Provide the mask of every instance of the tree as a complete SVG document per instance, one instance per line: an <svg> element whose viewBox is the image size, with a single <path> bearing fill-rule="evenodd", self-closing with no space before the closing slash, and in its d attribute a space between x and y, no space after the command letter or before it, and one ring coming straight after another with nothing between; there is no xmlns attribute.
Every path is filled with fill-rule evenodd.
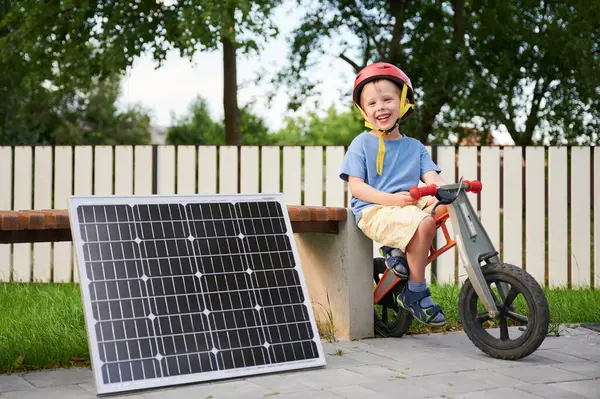
<svg viewBox="0 0 600 399"><path fill-rule="evenodd" d="M569 0L560 2L522 0L499 2L493 7L481 7L477 14L477 22L472 29L477 39L471 44L473 56L469 58L472 83L459 92L457 98L462 107L454 109L458 116L453 119L474 120L481 130L494 130L503 125L511 136L516 145L530 145L540 143L554 145L559 143L588 144L599 143L600 137L597 132L600 126L600 31L600 3Z"/></svg>
<svg viewBox="0 0 600 399"><path fill-rule="evenodd" d="M422 0L410 2L403 0L326 0L317 4L306 1L305 6L310 10L305 14L300 27L294 32L289 66L277 76L277 80L292 87L291 108L297 108L307 96L318 93L318 83L310 79L310 66L315 56L334 55L345 61L355 73L372 61L387 61L399 66L411 78L418 104L414 116L403 124L403 129L423 141L428 141L432 135L435 118L443 106L448 103L457 87L463 84L466 74L465 64L463 57L465 46L464 38L467 20L464 0L454 0L450 2L434 2ZM328 49L335 49L335 54L330 53Z"/></svg>
<svg viewBox="0 0 600 399"><path fill-rule="evenodd" d="M291 88L291 109L298 108L307 97L318 93L318 83L311 79L311 67L316 57L340 57L356 72L372 61L386 61L396 64L408 74L415 88L417 103L415 115L402 124L404 131L425 142L443 142L451 132L460 132L464 124L480 126L482 117L486 122L480 128L505 126L518 144L532 143L532 132L547 131L546 135L560 133L565 140L591 134L598 126L598 9L597 3L572 0L561 2L530 0L511 0L500 2L453 0L449 1L405 0L326 0L318 3L304 1L308 10L293 37L289 64L277 77L276 81ZM520 130L516 127L518 119L529 114L525 127ZM534 91L528 97L526 87Z"/></svg>
<svg viewBox="0 0 600 399"><path fill-rule="evenodd" d="M213 121L208 108L208 102L204 99L199 97L190 105L188 114L179 119L175 119L173 124L168 128L167 132L166 143L174 145L197 145L220 144L224 143L223 130L222 124Z"/></svg>
<svg viewBox="0 0 600 399"><path fill-rule="evenodd" d="M224 127L221 121L214 121L210 115L207 102L203 97L199 97L190 105L188 114L179 119L168 129L166 140L167 144L180 145L222 145L227 144L224 134ZM242 141L248 145L268 145L273 142L274 136L270 134L262 118L252 113L249 107L243 107L240 111L240 130L242 134Z"/></svg>
<svg viewBox="0 0 600 399"><path fill-rule="evenodd" d="M0 139L3 143L51 143L51 132L59 122L56 114L51 111L57 107L62 98L73 98L77 92L85 91L92 83L94 78L105 78L111 75L110 54L97 51L91 43L94 23L88 14L72 2L39 2L31 0L2 0L0 6Z"/></svg>
<svg viewBox="0 0 600 399"><path fill-rule="evenodd" d="M309 112L307 117L290 118L286 118L284 127L276 133L272 139L275 144L282 145L349 145L353 138L364 130L364 122L359 114L354 112L349 106L347 111L339 113L332 105L322 118L315 112Z"/></svg>

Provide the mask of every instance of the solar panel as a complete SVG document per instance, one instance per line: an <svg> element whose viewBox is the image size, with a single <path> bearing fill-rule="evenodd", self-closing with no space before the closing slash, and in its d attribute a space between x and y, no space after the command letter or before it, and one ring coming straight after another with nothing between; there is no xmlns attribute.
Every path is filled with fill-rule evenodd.
<svg viewBox="0 0 600 399"><path fill-rule="evenodd" d="M101 394L305 368L325 365L325 360L283 196L279 195L71 197L69 205L74 242L76 246L88 338L97 391Z"/></svg>

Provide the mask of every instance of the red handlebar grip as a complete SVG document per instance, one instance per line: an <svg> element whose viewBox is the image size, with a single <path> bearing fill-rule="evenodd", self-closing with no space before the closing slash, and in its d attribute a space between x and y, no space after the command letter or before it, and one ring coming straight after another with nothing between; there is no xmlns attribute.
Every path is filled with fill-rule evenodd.
<svg viewBox="0 0 600 399"><path fill-rule="evenodd" d="M469 189L465 190L471 192L475 194L479 194L481 192L482 188L482 183L478 180L474 180L472 181L464 181L469 187L467 188Z"/></svg>
<svg viewBox="0 0 600 399"><path fill-rule="evenodd" d="M410 192L411 197L415 200L417 200L424 196L434 196L437 192L437 187L434 183L430 185L425 187L419 187L415 186L411 187Z"/></svg>

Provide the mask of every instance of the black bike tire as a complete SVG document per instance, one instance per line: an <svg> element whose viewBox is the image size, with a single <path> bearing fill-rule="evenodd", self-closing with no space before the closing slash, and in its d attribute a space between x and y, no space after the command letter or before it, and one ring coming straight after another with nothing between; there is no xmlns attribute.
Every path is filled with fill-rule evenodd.
<svg viewBox="0 0 600 399"><path fill-rule="evenodd" d="M510 264L499 263L482 266L482 271L487 282L497 279L517 286L531 308L527 330L528 335L523 344L517 347L502 349L489 344L491 339L482 334L481 326L477 325L470 308L472 297L476 294L470 280L466 281L461 289L459 300L459 314L466 334L475 346L485 353L494 358L509 360L517 360L525 357L537 350L547 336L550 316L548 302L541 287L535 279L523 269Z"/></svg>
<svg viewBox="0 0 600 399"><path fill-rule="evenodd" d="M399 338L405 335L412 325L413 317L410 312L399 306L399 310L395 321L385 326L387 327L388 335L392 337ZM373 262L374 272L374 276L384 272L387 267L384 258L374 258ZM401 285L397 284L392 290L395 295L399 292Z"/></svg>

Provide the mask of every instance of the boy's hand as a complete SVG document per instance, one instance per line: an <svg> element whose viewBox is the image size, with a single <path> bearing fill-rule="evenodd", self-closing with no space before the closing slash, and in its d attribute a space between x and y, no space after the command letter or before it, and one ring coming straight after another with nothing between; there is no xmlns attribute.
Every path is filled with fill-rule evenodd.
<svg viewBox="0 0 600 399"><path fill-rule="evenodd" d="M414 200L408 192L399 192L394 194L393 194L397 199L397 206L404 207L404 206L415 205L417 202L417 200Z"/></svg>

